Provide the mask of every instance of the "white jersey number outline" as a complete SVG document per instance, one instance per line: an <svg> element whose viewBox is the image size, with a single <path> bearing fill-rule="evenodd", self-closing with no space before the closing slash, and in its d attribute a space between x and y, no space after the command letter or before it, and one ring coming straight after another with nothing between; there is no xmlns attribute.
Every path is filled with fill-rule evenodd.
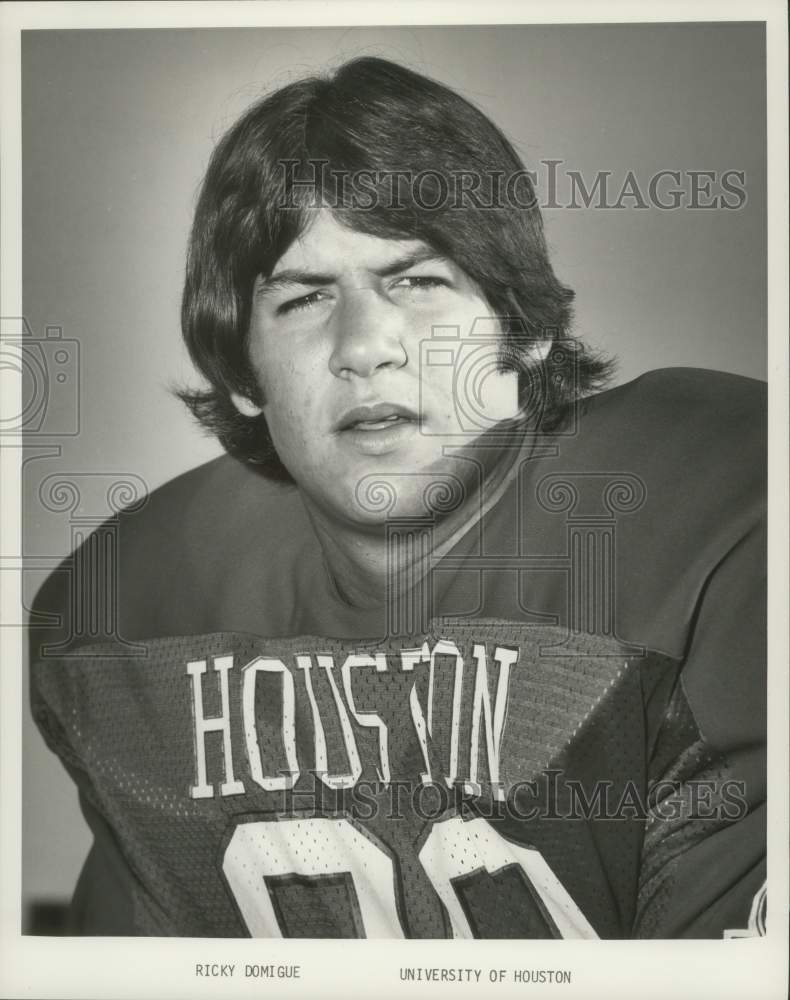
<svg viewBox="0 0 790 1000"><path fill-rule="evenodd" d="M359 907L358 917L365 938L403 938L405 934L398 912L394 866L391 857L345 817L308 817L281 820L241 822L235 829L223 857L223 872L248 930L253 937L283 937L266 878L291 875L313 877L347 874L352 880ZM466 820L456 815L435 823L417 858L450 917L453 938L470 938L474 936L451 880L483 869L492 876L508 865L518 865L563 938L597 938L596 933L538 851L510 842L482 818Z"/></svg>

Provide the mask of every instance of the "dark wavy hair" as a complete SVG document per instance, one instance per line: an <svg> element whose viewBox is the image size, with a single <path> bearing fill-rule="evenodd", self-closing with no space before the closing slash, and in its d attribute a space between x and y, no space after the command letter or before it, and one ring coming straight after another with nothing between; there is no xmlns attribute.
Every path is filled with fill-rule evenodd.
<svg viewBox="0 0 790 1000"><path fill-rule="evenodd" d="M209 384L207 389L177 392L206 430L216 435L229 453L257 465L271 478L293 482L275 452L264 416L242 416L231 401L232 391L263 404L247 350L253 285L258 275L269 276L278 260L308 224L315 204L329 205L341 223L361 232L392 239L419 239L456 263L477 283L504 330L498 361L502 370L518 370L522 410L542 429L557 427L572 402L605 384L612 365L569 336L573 292L558 281L551 266L532 182L510 141L478 108L444 85L384 59L359 57L327 76L306 78L286 86L257 102L228 130L212 154L198 201L189 243L182 306L182 332L193 362ZM536 361L529 348L547 340L555 345L544 360Z"/></svg>

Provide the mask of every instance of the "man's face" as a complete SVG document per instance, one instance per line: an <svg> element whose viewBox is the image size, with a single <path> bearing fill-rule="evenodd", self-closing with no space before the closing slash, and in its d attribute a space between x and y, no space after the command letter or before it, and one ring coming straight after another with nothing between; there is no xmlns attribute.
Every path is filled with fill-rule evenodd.
<svg viewBox="0 0 790 1000"><path fill-rule="evenodd" d="M517 415L517 375L496 371L498 327L479 289L459 267L418 240L392 240L356 232L341 225L328 210L319 210L311 224L279 260L268 280L259 278L254 287L250 331L250 355L265 401L263 409L278 455L302 491L325 515L361 526L382 523L387 514L411 515L425 513L425 488L453 477L468 479L469 464L446 452L449 446L465 445L496 422ZM255 412L249 401L233 397L241 412ZM388 489L376 491L374 482L387 482ZM396 498L395 508L384 496Z"/></svg>

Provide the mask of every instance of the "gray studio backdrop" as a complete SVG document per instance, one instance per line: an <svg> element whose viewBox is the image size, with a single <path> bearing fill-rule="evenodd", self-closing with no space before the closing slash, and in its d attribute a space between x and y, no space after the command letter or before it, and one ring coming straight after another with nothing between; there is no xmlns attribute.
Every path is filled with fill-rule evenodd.
<svg viewBox="0 0 790 1000"><path fill-rule="evenodd" d="M49 566L70 551L74 529L106 515L106 484L119 479L148 490L220 452L197 431L167 385L190 377L178 323L184 248L198 184L213 144L239 112L266 90L360 54L388 56L450 84L494 117L535 171L557 273L577 291L575 333L620 358L619 381L659 366L705 366L765 378L766 258L764 32L760 24L729 24L209 30L28 31L23 36L23 150L24 308L38 362L50 375L48 394L26 453L23 481L23 552L36 560L24 577L28 600ZM23 904L68 898L90 842L73 789L58 761L49 754L26 711L23 756ZM51 488L61 475L84 486L78 508ZM594 194L587 209L574 171L589 191L601 172L608 172L606 198ZM652 193L649 184L661 171L679 171L680 179L663 174Z"/></svg>

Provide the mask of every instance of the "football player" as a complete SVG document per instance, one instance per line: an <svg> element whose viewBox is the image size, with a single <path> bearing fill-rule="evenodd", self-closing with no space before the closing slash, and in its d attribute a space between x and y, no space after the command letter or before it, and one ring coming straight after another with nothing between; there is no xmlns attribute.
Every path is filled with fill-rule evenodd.
<svg viewBox="0 0 790 1000"><path fill-rule="evenodd" d="M295 937L713 937L761 930L765 872L765 395L762 383L690 368L659 371L607 390L612 366L570 336L571 293L553 273L530 175L502 131L457 92L393 63L368 57L281 88L249 109L219 142L208 167L190 239L182 314L183 335L205 386L181 396L228 454L177 478L94 536L43 586L36 609L59 615L63 627L32 632L32 701L38 725L73 777L95 840L73 898L75 933ZM85 601L108 634L89 634Z"/></svg>

